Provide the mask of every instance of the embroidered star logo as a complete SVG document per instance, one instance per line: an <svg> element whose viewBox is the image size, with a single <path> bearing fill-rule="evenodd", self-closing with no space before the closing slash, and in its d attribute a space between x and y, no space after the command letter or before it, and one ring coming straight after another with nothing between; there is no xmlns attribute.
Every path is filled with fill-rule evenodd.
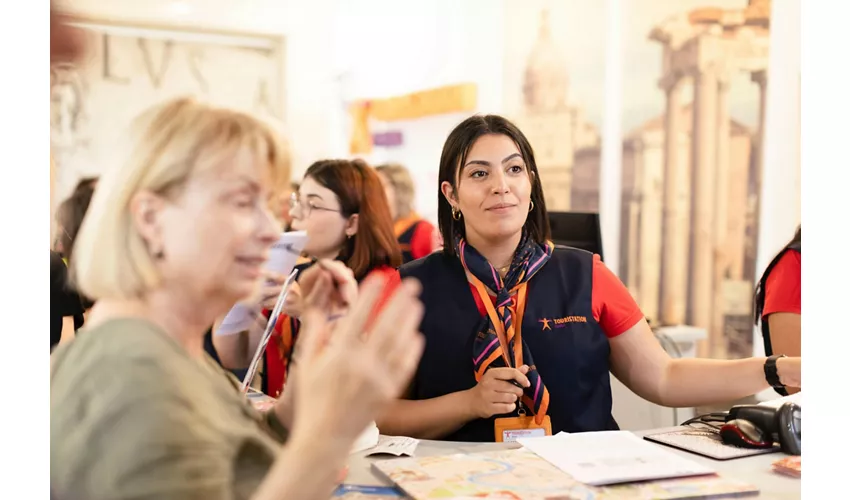
<svg viewBox="0 0 850 500"><path fill-rule="evenodd" d="M541 320L538 321L543 324L541 332L542 331L547 330L551 330L550 321L550 320L545 318Z"/></svg>

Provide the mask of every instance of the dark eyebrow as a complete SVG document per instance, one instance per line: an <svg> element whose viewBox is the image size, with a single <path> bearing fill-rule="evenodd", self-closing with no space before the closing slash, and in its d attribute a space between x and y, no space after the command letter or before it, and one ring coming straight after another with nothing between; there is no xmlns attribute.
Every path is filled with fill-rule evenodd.
<svg viewBox="0 0 850 500"><path fill-rule="evenodd" d="M483 160L474 160L467 162L464 168L470 165L476 165L491 166L490 162ZM522 155L519 153L513 153L503 159L501 163L504 164L513 159L518 157L518 158L522 159Z"/></svg>

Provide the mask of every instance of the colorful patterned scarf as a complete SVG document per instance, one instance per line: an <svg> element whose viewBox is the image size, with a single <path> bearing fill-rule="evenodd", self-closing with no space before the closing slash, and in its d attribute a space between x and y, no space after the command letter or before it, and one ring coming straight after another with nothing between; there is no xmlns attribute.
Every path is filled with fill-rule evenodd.
<svg viewBox="0 0 850 500"><path fill-rule="evenodd" d="M552 255L554 245L549 241L544 247L536 243L524 232L510 267L503 280L497 271L478 251L459 236L456 237L455 249L465 269L490 290L496 293L495 309L504 327L509 352L504 352L489 314L485 315L479 328L473 347L473 359L476 372L476 380L480 380L486 370L492 367L506 367L505 356L509 359L512 367L518 368L514 353L516 331L513 321L517 311L516 293L542 268ZM530 387L524 389L523 403L537 416L540 423L548 408L548 393L536 369L529 348L522 342L522 362L530 367L527 377L531 383ZM481 297L481 301L487 301L490 297Z"/></svg>

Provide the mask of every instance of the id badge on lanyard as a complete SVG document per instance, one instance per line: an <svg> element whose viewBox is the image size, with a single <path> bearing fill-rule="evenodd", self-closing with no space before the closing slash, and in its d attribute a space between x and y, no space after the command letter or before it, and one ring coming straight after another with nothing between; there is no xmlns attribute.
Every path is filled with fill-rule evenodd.
<svg viewBox="0 0 850 500"><path fill-rule="evenodd" d="M513 442L520 438L551 436L552 434L551 421L549 415L544 416L541 423L537 425L535 417L526 415L522 402L519 402L519 416L515 417L504 417L495 419L494 426L496 442L504 442L508 443Z"/></svg>
<svg viewBox="0 0 850 500"><path fill-rule="evenodd" d="M502 417L494 420L495 442L515 442L518 438L552 436L551 421L549 415L544 415L540 421L534 416L527 415L521 398L516 402L519 409L519 415L515 417ZM489 294L483 284L473 276L472 281L482 300L496 332L501 345L503 358L507 366L513 366L508 351L509 347L504 326L493 305L488 298ZM521 285L517 291L517 298L514 316L515 339L514 344L514 359L518 367L523 364L521 333L521 328L525 305L526 293L526 285Z"/></svg>

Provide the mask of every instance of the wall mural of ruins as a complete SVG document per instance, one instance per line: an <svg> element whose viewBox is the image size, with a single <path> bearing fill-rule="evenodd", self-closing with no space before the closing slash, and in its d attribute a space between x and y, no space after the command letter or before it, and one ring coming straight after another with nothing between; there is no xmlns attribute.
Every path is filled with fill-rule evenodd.
<svg viewBox="0 0 850 500"><path fill-rule="evenodd" d="M505 109L527 134L534 148L550 210L599 211L600 140L623 140L623 164L619 274L653 325L687 324L706 328L710 339L701 346L701 355L736 358L752 355L752 300L757 234L761 131L763 127L770 21L770 0L630 0L624 22L624 138L600 137L604 81L605 2L535 1L507 3L505 52Z"/></svg>
<svg viewBox="0 0 850 500"><path fill-rule="evenodd" d="M645 52L659 58L652 71L635 67L624 75L627 90L624 100L625 137L623 147L623 184L620 275L654 324L687 324L706 328L710 337L701 354L716 357L743 357L752 355L752 299L756 255L761 132L763 128L766 76L768 59L770 2L753 0L688 2L680 0L634 0L631 8L650 15L636 18L625 45L634 48L634 58L626 54L626 61L639 61Z"/></svg>

